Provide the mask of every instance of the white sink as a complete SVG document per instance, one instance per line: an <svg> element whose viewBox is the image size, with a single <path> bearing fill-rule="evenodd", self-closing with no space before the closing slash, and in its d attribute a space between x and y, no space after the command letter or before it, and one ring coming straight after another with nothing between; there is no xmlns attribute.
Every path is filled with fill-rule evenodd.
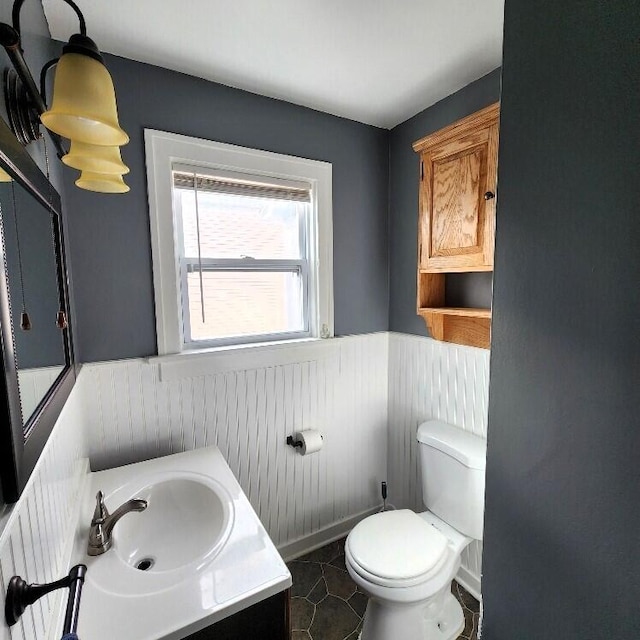
<svg viewBox="0 0 640 640"><path fill-rule="evenodd" d="M211 562L224 546L233 526L233 498L220 482L202 474L175 470L141 475L105 495L105 505L112 512L123 503L134 498L146 499L148 506L144 511L128 513L117 522L113 530L111 548L92 562L89 580L102 590L120 596L133 596L146 595L175 587L181 581L190 578Z"/></svg>
<svg viewBox="0 0 640 640"><path fill-rule="evenodd" d="M113 533L113 548L121 561L138 570L151 572L182 571L191 571L193 566L210 560L226 541L232 525L232 499L224 487L210 479L192 474L173 475L169 477L160 476L141 489L127 488L132 497L141 498L147 501L149 507L143 512L128 514L119 521ZM115 503L120 499L114 496L111 500Z"/></svg>
<svg viewBox="0 0 640 640"><path fill-rule="evenodd" d="M175 471L142 476L105 495L106 507L111 511L133 497L147 500L148 506L145 511L126 514L115 526L112 536L112 547L99 558L99 562L93 562L90 580L102 590L122 595L143 595L165 590L190 577L202 567L211 562L227 541L233 524L233 499L227 490L218 482L209 477L194 473Z"/></svg>
<svg viewBox="0 0 640 640"><path fill-rule="evenodd" d="M79 619L78 636L97 640L177 640L291 586L291 576L217 447L209 447L91 474L74 554L74 563L81 562L88 566ZM91 557L86 555L89 526L98 489L103 491L106 506L112 513L125 502L136 497L148 501L146 511L127 513L114 525L111 548L102 555Z"/></svg>

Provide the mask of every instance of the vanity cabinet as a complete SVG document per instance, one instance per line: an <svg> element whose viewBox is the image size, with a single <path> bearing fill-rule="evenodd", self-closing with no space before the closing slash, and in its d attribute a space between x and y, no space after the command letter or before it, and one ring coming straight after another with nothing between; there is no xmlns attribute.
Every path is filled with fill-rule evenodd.
<svg viewBox="0 0 640 640"><path fill-rule="evenodd" d="M420 156L417 293L417 313L424 318L433 338L456 343L488 348L490 340L491 309L450 308L445 306L446 273L493 271L496 197L499 107L496 103L414 143L413 148Z"/></svg>
<svg viewBox="0 0 640 640"><path fill-rule="evenodd" d="M254 638L262 640L291 640L290 605L290 590L288 590L279 593L240 611L200 631L188 636L185 640L234 640Z"/></svg>

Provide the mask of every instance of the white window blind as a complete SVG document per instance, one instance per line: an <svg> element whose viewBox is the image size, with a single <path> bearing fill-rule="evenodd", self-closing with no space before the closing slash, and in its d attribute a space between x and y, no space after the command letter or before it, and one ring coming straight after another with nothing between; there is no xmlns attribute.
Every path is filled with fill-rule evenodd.
<svg viewBox="0 0 640 640"><path fill-rule="evenodd" d="M200 175L194 172L174 171L173 176L174 188L195 189L199 191L260 198L268 198L287 201L304 202L311 202L310 188L279 185L238 179L232 180L205 175Z"/></svg>

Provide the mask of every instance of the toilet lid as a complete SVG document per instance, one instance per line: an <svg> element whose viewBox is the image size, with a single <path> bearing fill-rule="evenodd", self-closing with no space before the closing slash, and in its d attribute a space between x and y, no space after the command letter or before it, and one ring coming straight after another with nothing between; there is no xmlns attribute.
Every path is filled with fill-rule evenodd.
<svg viewBox="0 0 640 640"><path fill-rule="evenodd" d="M397 580L414 578L426 573L434 567L445 553L448 542L445 536L411 510L399 510L379 513L364 519L349 533L348 542L351 557L366 571L381 578Z"/></svg>

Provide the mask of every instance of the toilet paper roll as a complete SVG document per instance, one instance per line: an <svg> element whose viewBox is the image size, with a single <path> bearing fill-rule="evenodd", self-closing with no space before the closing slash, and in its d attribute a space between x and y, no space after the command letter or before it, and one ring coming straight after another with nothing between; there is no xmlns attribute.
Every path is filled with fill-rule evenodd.
<svg viewBox="0 0 640 640"><path fill-rule="evenodd" d="M315 430L304 430L294 434L294 441L302 443L302 446L296 449L300 455L307 455L319 451L323 445L323 438L319 431Z"/></svg>

